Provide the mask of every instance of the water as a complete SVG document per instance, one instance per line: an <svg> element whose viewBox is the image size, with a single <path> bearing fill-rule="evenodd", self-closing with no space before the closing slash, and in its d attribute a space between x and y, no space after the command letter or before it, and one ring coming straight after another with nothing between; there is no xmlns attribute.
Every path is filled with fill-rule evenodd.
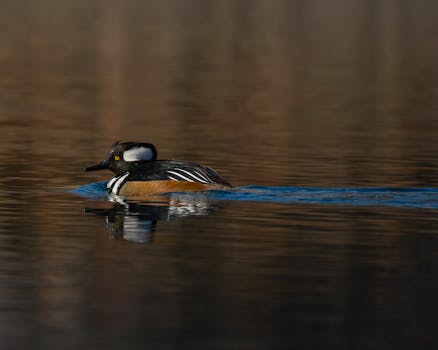
<svg viewBox="0 0 438 350"><path fill-rule="evenodd" d="M242 186L227 190L206 191L200 194L193 193L166 194L162 196L181 199L191 202L201 202L206 199L211 200L218 200L264 202L299 204L326 204L360 206L381 206L438 209L438 189L429 188L314 188L252 186ZM109 195L107 189L107 182L99 182L82 186L70 191L86 198L106 200L123 203L136 202L141 203L142 200Z"/></svg>
<svg viewBox="0 0 438 350"><path fill-rule="evenodd" d="M123 349L127 348L286 349L433 349L437 348L438 240L438 142L437 4L433 1L373 2L363 0L263 1L174 1L39 1L30 2L0 1L0 174L0 343L2 349ZM109 197L103 191L110 172L83 173L83 167L97 162L117 140L154 142L161 158L193 161L211 166L236 187L232 190L192 194L173 194L135 201Z"/></svg>

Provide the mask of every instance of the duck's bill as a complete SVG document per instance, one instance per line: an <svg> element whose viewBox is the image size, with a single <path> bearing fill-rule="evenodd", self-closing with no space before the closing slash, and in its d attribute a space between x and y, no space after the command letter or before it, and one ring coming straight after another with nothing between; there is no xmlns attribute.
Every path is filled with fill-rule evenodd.
<svg viewBox="0 0 438 350"><path fill-rule="evenodd" d="M88 172L89 171L94 171L108 169L106 162L105 163L104 161L97 164L84 168L84 171Z"/></svg>

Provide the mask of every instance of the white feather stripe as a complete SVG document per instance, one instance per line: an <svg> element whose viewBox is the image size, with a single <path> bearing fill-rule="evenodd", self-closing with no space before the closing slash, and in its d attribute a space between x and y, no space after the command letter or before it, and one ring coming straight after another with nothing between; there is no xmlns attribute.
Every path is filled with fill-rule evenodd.
<svg viewBox="0 0 438 350"><path fill-rule="evenodd" d="M127 150L123 154L123 158L126 162L141 161L145 161L152 160L154 155L152 149L145 147L138 147Z"/></svg>
<svg viewBox="0 0 438 350"><path fill-rule="evenodd" d="M193 178L197 181L202 183L206 183L209 181L206 181L195 175L195 174L184 169L179 168L175 168L174 170L183 172L187 174Z"/></svg>
<svg viewBox="0 0 438 350"><path fill-rule="evenodd" d="M174 181L179 181L179 180L171 176L168 177L168 178Z"/></svg>
<svg viewBox="0 0 438 350"><path fill-rule="evenodd" d="M114 194L118 194L119 189L125 179L129 174L130 173L126 173L126 174L122 176L117 180L112 188L112 193Z"/></svg>
<svg viewBox="0 0 438 350"><path fill-rule="evenodd" d="M195 171L197 175L198 175L202 178L207 182L212 182L211 179L207 178L207 176L198 171Z"/></svg>
<svg viewBox="0 0 438 350"><path fill-rule="evenodd" d="M113 184L119 177L115 177L113 178L107 183L106 187L107 189L111 188L111 187Z"/></svg>
<svg viewBox="0 0 438 350"><path fill-rule="evenodd" d="M174 175L178 178L180 178L186 181L191 182L196 182L194 181L193 180L186 177L181 174L174 171L172 171L168 170L167 172Z"/></svg>

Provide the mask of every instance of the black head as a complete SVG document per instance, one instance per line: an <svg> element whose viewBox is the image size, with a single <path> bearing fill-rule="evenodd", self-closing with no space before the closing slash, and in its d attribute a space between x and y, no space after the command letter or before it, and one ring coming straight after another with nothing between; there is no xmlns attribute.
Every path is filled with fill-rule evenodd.
<svg viewBox="0 0 438 350"><path fill-rule="evenodd" d="M148 143L126 142L121 143L117 140L111 147L106 157L99 163L95 165L87 167L83 170L88 171L93 171L107 169L118 175L128 172L131 167L135 164L138 164L142 162L148 162L155 161L157 157L157 151L153 144Z"/></svg>

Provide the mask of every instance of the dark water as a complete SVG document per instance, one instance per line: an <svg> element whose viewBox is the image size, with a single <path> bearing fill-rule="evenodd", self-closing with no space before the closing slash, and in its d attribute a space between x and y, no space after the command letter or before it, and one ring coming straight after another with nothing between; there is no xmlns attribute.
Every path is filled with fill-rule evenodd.
<svg viewBox="0 0 438 350"><path fill-rule="evenodd" d="M181 349L435 349L438 345L438 70L438 3L434 1L370 1L366 0L254 1L45 1L0 1L0 349L134 349L138 348ZM101 159L116 139L154 142L161 157L197 162L211 166L237 187L231 191L196 194L173 194L136 203L107 197L103 188L111 173L82 173L82 168Z"/></svg>

